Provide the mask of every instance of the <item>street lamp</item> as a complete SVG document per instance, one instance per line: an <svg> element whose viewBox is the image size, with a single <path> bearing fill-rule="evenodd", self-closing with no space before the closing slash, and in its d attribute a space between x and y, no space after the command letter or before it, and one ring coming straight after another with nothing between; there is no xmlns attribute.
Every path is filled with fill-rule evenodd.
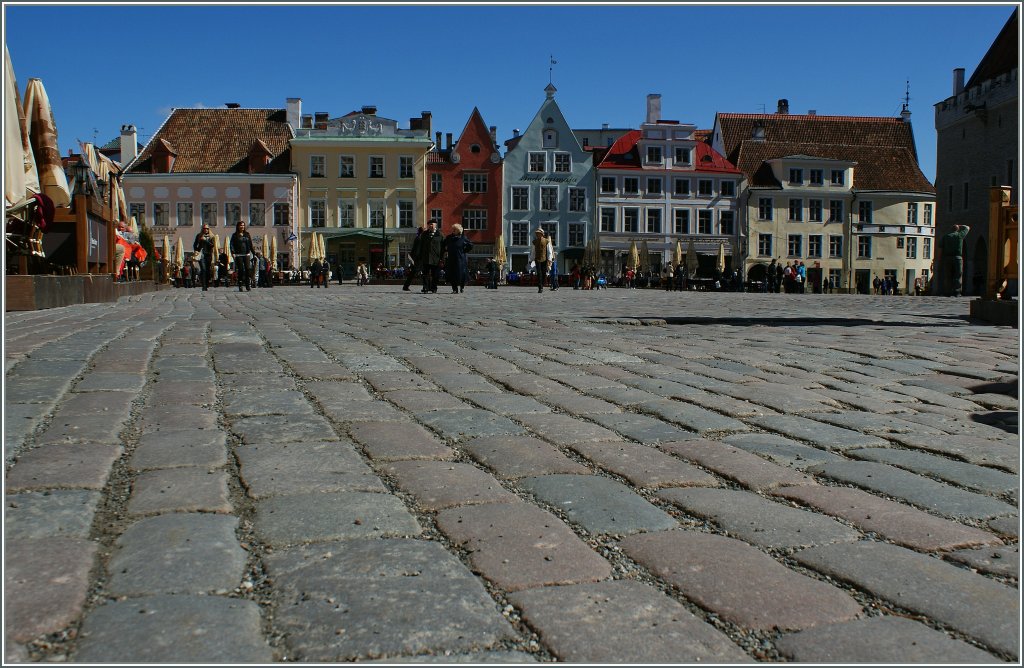
<svg viewBox="0 0 1024 668"><path fill-rule="evenodd" d="M90 169L89 165L85 161L83 157L80 157L78 162L73 165L74 178L76 185L76 190L82 194L87 195L91 194L90 181L89 177Z"/></svg>

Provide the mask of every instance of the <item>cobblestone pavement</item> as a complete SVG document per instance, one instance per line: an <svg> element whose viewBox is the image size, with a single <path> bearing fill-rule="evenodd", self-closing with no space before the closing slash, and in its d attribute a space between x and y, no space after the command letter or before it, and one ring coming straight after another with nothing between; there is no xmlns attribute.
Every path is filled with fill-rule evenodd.
<svg viewBox="0 0 1024 668"><path fill-rule="evenodd" d="M1019 549L1018 330L968 322L966 299L601 291L503 289L430 294L348 284L322 289L162 291L111 303L5 315L5 629L7 661L188 662L350 661L731 663L761 661L912 663L1019 661Z"/></svg>

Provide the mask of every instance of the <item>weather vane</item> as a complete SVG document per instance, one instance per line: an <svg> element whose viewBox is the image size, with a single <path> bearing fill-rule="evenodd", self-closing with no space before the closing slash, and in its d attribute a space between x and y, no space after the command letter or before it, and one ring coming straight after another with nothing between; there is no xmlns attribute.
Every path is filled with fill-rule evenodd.
<svg viewBox="0 0 1024 668"><path fill-rule="evenodd" d="M553 66L557 64L557 61L553 58L553 54L549 54L549 84L553 84Z"/></svg>

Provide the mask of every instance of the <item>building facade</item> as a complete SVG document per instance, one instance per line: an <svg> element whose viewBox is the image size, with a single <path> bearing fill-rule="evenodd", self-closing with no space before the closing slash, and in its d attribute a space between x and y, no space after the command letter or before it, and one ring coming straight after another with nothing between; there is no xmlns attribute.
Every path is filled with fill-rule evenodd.
<svg viewBox="0 0 1024 668"><path fill-rule="evenodd" d="M503 230L508 260L512 269L518 271L526 270L531 260L531 242L535 229L542 228L552 238L560 270L569 262L582 257L585 245L592 233L594 199L593 156L582 148L554 99L555 87L550 84L545 88L546 99L524 133L506 142L507 149L504 162Z"/></svg>
<svg viewBox="0 0 1024 668"><path fill-rule="evenodd" d="M740 224L747 280L761 281L772 258L783 265L800 261L807 268L808 290L818 290L826 277L843 292L868 292L875 276L895 278L903 292L920 277L927 283L933 276L935 209L935 191L919 168L908 109L898 118L807 115L790 115L787 100L780 100L776 114L717 114L711 137L712 145L738 167L747 178L740 199Z"/></svg>
<svg viewBox="0 0 1024 668"><path fill-rule="evenodd" d="M364 261L374 268L382 265L394 267L411 247L416 230L426 218L426 157L432 146L430 112L423 112L420 118L411 118L409 129L399 128L397 121L378 116L376 107L368 106L331 120L326 112L302 116L298 99L289 99L290 114L300 120L291 143L291 168L298 176L298 224L303 267L308 264L310 232L324 235L328 260L347 277L353 276L358 262Z"/></svg>
<svg viewBox="0 0 1024 668"><path fill-rule="evenodd" d="M640 129L627 132L612 145L596 167L597 226L602 252L602 271L609 276L619 275L632 242L646 242L650 258L641 258L641 267L656 272L672 260L678 241L686 248L692 243L701 262L700 267L688 269L710 277L721 245L725 247L727 272L738 267L738 200L743 174L710 146L694 138L696 126L660 118L660 94L647 97L647 117Z"/></svg>
<svg viewBox="0 0 1024 668"><path fill-rule="evenodd" d="M487 126L478 109L474 108L461 134L453 146L451 133L447 135L446 147L442 148L440 131L436 133L434 149L428 154L427 165L428 192L427 197L428 220L438 221L440 230L447 235L455 223L461 224L467 237L474 245L469 257L469 272L483 269L487 261L496 255L496 244L502 228L503 163L496 137L496 128Z"/></svg>
<svg viewBox="0 0 1024 668"><path fill-rule="evenodd" d="M938 202L936 235L939 239L959 223L971 228L965 241L963 295L982 295L987 277L987 256L989 248L989 192L992 187L1013 186L1012 203L1018 203L1019 157L1019 8L1014 11L965 85L963 68L954 69L952 95L935 106L935 125L937 136L936 192ZM940 271L937 286L938 294L947 294L950 286L942 285Z"/></svg>
<svg viewBox="0 0 1024 668"><path fill-rule="evenodd" d="M173 249L179 238L183 240L186 254L190 256L194 237L205 222L224 244L238 222L244 220L258 246L266 235L277 235L278 267L285 268L298 266L295 250L287 241L295 229L296 176L290 172L289 142L293 134L284 109L258 109L234 107L212 109L174 109L140 154L127 164L122 180L129 215L148 225L159 249L166 234ZM134 126L125 126L123 133L129 153L134 145ZM166 257L171 249L160 249Z"/></svg>

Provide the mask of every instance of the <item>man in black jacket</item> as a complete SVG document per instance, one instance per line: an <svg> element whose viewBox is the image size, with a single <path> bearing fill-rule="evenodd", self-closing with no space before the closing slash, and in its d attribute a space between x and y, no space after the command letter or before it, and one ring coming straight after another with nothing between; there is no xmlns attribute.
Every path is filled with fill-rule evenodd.
<svg viewBox="0 0 1024 668"><path fill-rule="evenodd" d="M423 274L423 293L429 292L436 293L440 277L440 266L443 248L443 241L441 233L437 229L436 221L432 219L428 223L427 229L421 236L416 262Z"/></svg>

